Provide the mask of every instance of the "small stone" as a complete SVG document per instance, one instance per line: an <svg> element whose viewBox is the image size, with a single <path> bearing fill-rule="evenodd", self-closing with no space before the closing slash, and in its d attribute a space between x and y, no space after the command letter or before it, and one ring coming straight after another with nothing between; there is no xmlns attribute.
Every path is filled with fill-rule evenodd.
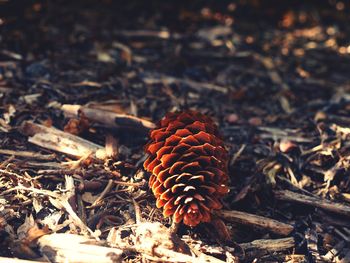
<svg viewBox="0 0 350 263"><path fill-rule="evenodd" d="M237 114L233 113L232 114L228 114L226 117L226 121L231 124L236 123L237 123L238 119L239 121L239 116Z"/></svg>
<svg viewBox="0 0 350 263"><path fill-rule="evenodd" d="M296 147L297 147L297 145L290 141L285 139L282 139L279 145L279 148L281 152L286 153L288 152L292 149Z"/></svg>

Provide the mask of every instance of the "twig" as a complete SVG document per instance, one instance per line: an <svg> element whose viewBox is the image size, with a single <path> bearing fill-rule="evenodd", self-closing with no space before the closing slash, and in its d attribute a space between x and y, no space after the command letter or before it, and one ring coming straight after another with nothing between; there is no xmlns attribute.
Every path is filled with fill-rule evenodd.
<svg viewBox="0 0 350 263"><path fill-rule="evenodd" d="M242 144L239 150L235 153L230 162L230 166L233 166L236 161L243 152L246 147L246 144Z"/></svg>
<svg viewBox="0 0 350 263"><path fill-rule="evenodd" d="M209 83L198 82L196 81L185 79L177 78L170 76L164 75L160 75L146 74L146 75L142 77L143 81L148 85L163 84L167 85L176 84L176 83L186 85L193 89L197 91L203 91L203 89L208 90L220 92L225 94L228 93L229 89L228 88Z"/></svg>
<svg viewBox="0 0 350 263"><path fill-rule="evenodd" d="M110 191L114 185L114 183L112 179L111 178L108 182L107 186L105 188L99 196L94 202L91 206L93 207L99 203Z"/></svg>
<svg viewBox="0 0 350 263"><path fill-rule="evenodd" d="M32 162L26 161L25 163L21 164L21 167L32 167L47 168L56 169L56 171L64 171L69 170L68 166L66 163L50 162ZM71 167L70 170L74 170L73 169L71 169ZM56 174L58 174L57 172Z"/></svg>
<svg viewBox="0 0 350 263"><path fill-rule="evenodd" d="M27 151L10 150L6 149L0 149L0 154L17 156L22 157L37 159L42 160L53 160L55 157L55 155L53 154L44 155L39 153Z"/></svg>
<svg viewBox="0 0 350 263"><path fill-rule="evenodd" d="M301 137L302 136L292 135L292 133L296 134L294 133L296 132L290 132L286 131L279 128L273 127L265 127L261 126L256 128L261 131L265 132L267 132L260 135L261 138L271 138L276 140L277 139L286 139L288 140L303 143L310 142L314 141L312 139Z"/></svg>
<svg viewBox="0 0 350 263"><path fill-rule="evenodd" d="M134 198L132 199L133 203L135 212L136 223L139 224L142 222L142 218L140 205L137 202Z"/></svg>
<svg viewBox="0 0 350 263"><path fill-rule="evenodd" d="M279 139L283 139L291 141L303 143L311 142L314 140L307 138L305 138L297 136L286 136L275 134L269 134L266 133L258 135L263 139L271 139L275 140Z"/></svg>
<svg viewBox="0 0 350 263"><path fill-rule="evenodd" d="M276 220L260 216L239 211L229 210L220 210L222 211L217 211L216 214L226 220L246 225L254 226L255 227L269 230L271 232L285 236L290 234L293 230L293 226L285 223L280 222Z"/></svg>
<svg viewBox="0 0 350 263"><path fill-rule="evenodd" d="M136 183L131 182L127 182L114 180L114 182L118 185L129 186L136 187L140 187L145 185L145 182L134 182Z"/></svg>
<svg viewBox="0 0 350 263"><path fill-rule="evenodd" d="M308 196L290 191L288 190L278 190L274 191L276 199L287 201L295 202L320 208L336 213L341 214L346 216L350 216L350 206L338 203L332 202L328 200L310 196Z"/></svg>
<svg viewBox="0 0 350 263"><path fill-rule="evenodd" d="M7 167L15 158L16 157L12 155L0 164L0 169Z"/></svg>

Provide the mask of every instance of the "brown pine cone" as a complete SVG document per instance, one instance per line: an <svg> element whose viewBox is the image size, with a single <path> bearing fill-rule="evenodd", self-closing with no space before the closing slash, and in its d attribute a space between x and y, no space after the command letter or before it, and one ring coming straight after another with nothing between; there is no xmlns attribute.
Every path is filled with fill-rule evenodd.
<svg viewBox="0 0 350 263"><path fill-rule="evenodd" d="M144 163L144 168L151 173L149 184L157 200L156 204L158 208L163 207L163 215L166 217L173 215L174 222L180 223L183 219L183 223L189 226L195 226L201 222L210 222L212 211L222 207L220 199L228 192L227 181L228 183L227 168L228 158L223 141L219 135L217 127L210 118L198 112L192 111L183 111L185 112L168 113L160 122L157 128L150 132L151 141L146 145L145 150L148 155L148 159Z"/></svg>

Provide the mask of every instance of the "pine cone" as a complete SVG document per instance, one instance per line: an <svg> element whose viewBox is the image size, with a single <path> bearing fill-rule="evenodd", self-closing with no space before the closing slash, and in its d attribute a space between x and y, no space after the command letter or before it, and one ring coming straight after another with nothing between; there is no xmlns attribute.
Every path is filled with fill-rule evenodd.
<svg viewBox="0 0 350 263"><path fill-rule="evenodd" d="M156 205L159 208L163 207L163 215L166 217L173 215L174 222L180 223L183 219L183 223L189 226L195 226L201 222L210 222L212 211L222 207L220 200L228 191L228 187L226 185L228 180L227 169L228 158L223 141L219 135L217 127L210 118L198 112L192 111L184 111L186 112L169 113L161 120L157 128L150 132L151 139L145 148L148 158L144 163L144 168L151 173L149 184L157 200Z"/></svg>

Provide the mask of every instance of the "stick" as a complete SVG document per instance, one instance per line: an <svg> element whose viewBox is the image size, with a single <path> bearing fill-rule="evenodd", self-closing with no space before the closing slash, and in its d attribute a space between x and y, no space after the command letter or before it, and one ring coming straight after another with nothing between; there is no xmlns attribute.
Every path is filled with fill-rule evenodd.
<svg viewBox="0 0 350 263"><path fill-rule="evenodd" d="M294 240L291 236L286 238L276 239L261 239L246 243L240 243L236 245L239 247L245 250L246 254L249 258L259 255L259 256L263 256L265 254L281 251L293 248L295 245ZM204 253L224 256L228 252L237 254L237 250L233 247L213 245L205 245L198 241L193 242L191 239L191 245L195 247L196 249L201 251ZM188 242L187 238L186 239Z"/></svg>
<svg viewBox="0 0 350 263"><path fill-rule="evenodd" d="M104 126L116 129L124 128L129 129L147 131L151 129L155 128L155 124L147 120L130 115L117 113L103 110L90 108L79 105L74 105L66 104L62 105L61 109L65 114L67 116L78 116L80 112L84 114L85 117L92 121L103 125Z"/></svg>
<svg viewBox="0 0 350 263"><path fill-rule="evenodd" d="M332 212L339 214L345 215L346 216L350 216L350 206L334 202L328 201L330 200L322 199L317 197L313 197L297 193L288 190L285 190L281 191L274 191L276 199L287 201L299 203L316 207Z"/></svg>
<svg viewBox="0 0 350 263"><path fill-rule="evenodd" d="M292 131L289 132L275 127L266 127L260 126L262 127L258 127L257 129L265 133L260 134L260 137L263 138L271 138L275 140L280 139L286 139L288 140L303 143L310 142L314 141L312 139L303 137L302 136L298 136L296 132Z"/></svg>
<svg viewBox="0 0 350 263"><path fill-rule="evenodd" d="M230 162L230 167L234 165L237 159L239 158L246 147L247 146L246 144L242 144L240 148L234 155Z"/></svg>
<svg viewBox="0 0 350 263"><path fill-rule="evenodd" d="M47 149L53 150L73 156L80 158L87 156L91 154L95 154L99 150L103 150L103 147L86 140L79 137L66 132L64 132L53 127L46 127L42 125L26 121L23 124L20 129L23 134L29 136L28 141L32 143Z"/></svg>
<svg viewBox="0 0 350 263"><path fill-rule="evenodd" d="M229 210L220 210L222 211L217 211L216 214L226 220L246 225L248 225L263 229L266 229L274 233L285 236L289 235L292 231L293 230L293 226L285 223L280 222L276 220L260 216L239 211Z"/></svg>
<svg viewBox="0 0 350 263"><path fill-rule="evenodd" d="M113 188L114 184L114 183L112 179L111 178L108 182L107 186L105 188L99 196L94 202L91 206L94 206L98 204L110 191Z"/></svg>

